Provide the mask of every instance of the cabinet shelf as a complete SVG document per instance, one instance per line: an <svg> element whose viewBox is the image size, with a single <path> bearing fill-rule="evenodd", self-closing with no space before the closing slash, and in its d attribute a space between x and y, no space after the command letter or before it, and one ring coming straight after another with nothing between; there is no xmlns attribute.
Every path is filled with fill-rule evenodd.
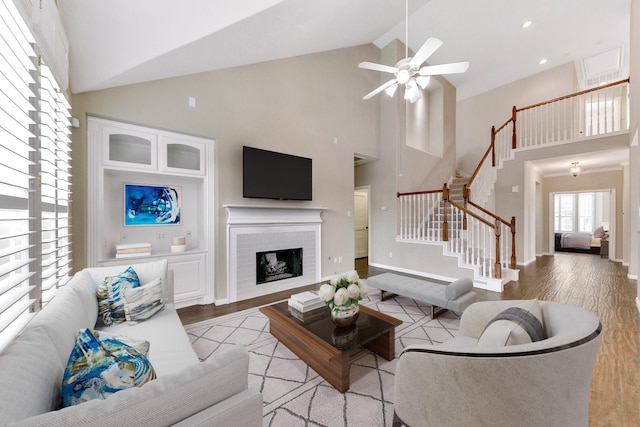
<svg viewBox="0 0 640 427"><path fill-rule="evenodd" d="M154 251L149 255L137 256L133 257L119 258L113 257L101 259L97 262L103 263L107 262L110 263L116 261L124 263L131 262L139 262L143 261L147 259L166 258L178 257L187 255L206 254L207 252L206 250L198 249L189 249L183 252L159 251Z"/></svg>

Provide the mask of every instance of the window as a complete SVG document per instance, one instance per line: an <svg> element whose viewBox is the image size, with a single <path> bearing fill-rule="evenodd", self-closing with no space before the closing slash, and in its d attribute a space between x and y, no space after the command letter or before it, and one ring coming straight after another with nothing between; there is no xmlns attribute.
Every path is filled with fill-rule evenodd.
<svg viewBox="0 0 640 427"><path fill-rule="evenodd" d="M594 225L594 202L595 200L594 193L580 193L576 196L578 196L578 231L585 232L593 232L594 230L593 223Z"/></svg>
<svg viewBox="0 0 640 427"><path fill-rule="evenodd" d="M586 192L582 193L554 194L554 232L585 232L592 233L598 225L609 216L606 214L608 207L608 192Z"/></svg>
<svg viewBox="0 0 640 427"><path fill-rule="evenodd" d="M0 349L16 335L39 308L42 302L46 302L57 288L65 284L70 270L69 196L70 146L68 125L69 105L49 71L37 58L35 41L12 1L3 1L0 7Z"/></svg>

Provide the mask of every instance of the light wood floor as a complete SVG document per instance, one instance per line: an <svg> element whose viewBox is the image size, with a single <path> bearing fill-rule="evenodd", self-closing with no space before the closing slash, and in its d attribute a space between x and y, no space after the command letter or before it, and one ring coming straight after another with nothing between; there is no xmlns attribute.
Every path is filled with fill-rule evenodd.
<svg viewBox="0 0 640 427"><path fill-rule="evenodd" d="M520 280L507 285L502 294L481 290L481 298L486 300L505 299L524 299L535 298L568 303L591 310L599 317L604 327L604 334L593 374L590 405L590 426L640 426L640 316L636 303L636 281L627 279L627 269L619 264L590 254L557 254L553 256L546 256L520 270ZM191 323L284 299L292 293L305 289L318 289L318 284L290 291L217 307L213 306L196 306L180 309L179 314L184 324ZM356 265L359 275L365 278L385 271L367 265L366 259L358 259Z"/></svg>

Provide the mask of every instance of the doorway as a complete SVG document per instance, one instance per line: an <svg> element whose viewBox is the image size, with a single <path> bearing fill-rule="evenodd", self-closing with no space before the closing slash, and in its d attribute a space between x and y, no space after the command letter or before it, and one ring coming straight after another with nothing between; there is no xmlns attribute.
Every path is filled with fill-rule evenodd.
<svg viewBox="0 0 640 427"><path fill-rule="evenodd" d="M355 243L354 254L356 259L361 258L368 257L369 249L368 250L369 242L369 187L362 187L354 190L354 239Z"/></svg>
<svg viewBox="0 0 640 427"><path fill-rule="evenodd" d="M586 239L582 241L576 241L579 245L575 247L570 246L562 252L580 252L599 253L600 241L600 235L593 234L599 229L607 233L608 246L607 255L611 260L615 259L616 222L616 197L615 188L603 189L575 191L549 192L549 250L552 254L560 249L560 236L575 234ZM588 237L594 238L588 242Z"/></svg>

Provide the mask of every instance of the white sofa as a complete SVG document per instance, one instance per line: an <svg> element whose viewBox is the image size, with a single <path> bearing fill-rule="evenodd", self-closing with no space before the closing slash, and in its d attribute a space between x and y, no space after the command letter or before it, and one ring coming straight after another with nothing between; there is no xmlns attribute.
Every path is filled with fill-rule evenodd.
<svg viewBox="0 0 640 427"><path fill-rule="evenodd" d="M480 301L471 305L462 314L459 333L456 337L439 345L412 345L405 348L398 358L395 375L394 426L517 426L588 426L588 408L593 367L602 337L602 326L595 314L579 307L550 301L539 301L547 338L534 342L503 346L479 346L479 340L485 327L496 315L508 308L526 301Z"/></svg>
<svg viewBox="0 0 640 427"><path fill-rule="evenodd" d="M0 360L0 425L58 426L169 425L205 425L210 426L249 425L262 426L262 396L258 391L248 388L248 353L241 345L216 353L201 364L194 350L169 297L164 308L148 320L134 325L123 323L110 327L96 327L98 312L96 292L99 283L104 277L119 274L129 265L98 268L87 268L77 273L34 318L14 341L1 352ZM149 341L150 345L148 357L158 377L141 387L121 391L104 400L95 400L62 409L60 393L63 374L79 330L94 327L116 334ZM173 296L172 282L165 260L132 265L143 284L158 277L162 279L164 295Z"/></svg>

